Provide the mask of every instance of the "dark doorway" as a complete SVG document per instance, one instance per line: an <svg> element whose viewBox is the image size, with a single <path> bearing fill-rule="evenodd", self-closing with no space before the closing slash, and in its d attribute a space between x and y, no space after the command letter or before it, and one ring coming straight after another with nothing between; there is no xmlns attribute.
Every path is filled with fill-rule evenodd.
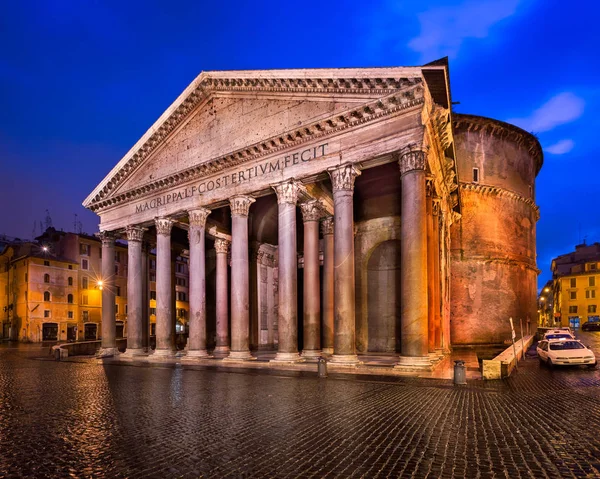
<svg viewBox="0 0 600 479"><path fill-rule="evenodd" d="M76 341L76 335L77 329L75 324L68 324L67 327L67 341Z"/></svg>
<svg viewBox="0 0 600 479"><path fill-rule="evenodd" d="M97 336L97 325L93 323L89 323L84 325L84 339L87 340L96 340Z"/></svg>
<svg viewBox="0 0 600 479"><path fill-rule="evenodd" d="M124 323L120 321L117 321L116 324L116 338L123 338L124 336Z"/></svg>
<svg viewBox="0 0 600 479"><path fill-rule="evenodd" d="M56 341L58 337L58 327L57 323L44 323L43 326L42 330L43 340L46 341Z"/></svg>
<svg viewBox="0 0 600 479"><path fill-rule="evenodd" d="M390 240L379 244L373 252L368 263L368 351L379 352L400 352L400 321L401 315L400 292L401 269L400 260L400 241Z"/></svg>

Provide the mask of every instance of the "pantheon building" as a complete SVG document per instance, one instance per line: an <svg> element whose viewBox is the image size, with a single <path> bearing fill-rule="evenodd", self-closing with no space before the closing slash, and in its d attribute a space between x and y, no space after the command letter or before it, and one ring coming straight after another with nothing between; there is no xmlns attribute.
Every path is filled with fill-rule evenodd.
<svg viewBox="0 0 600 479"><path fill-rule="evenodd" d="M422 66L410 67L201 72L84 201L85 206L99 215L104 280L101 355L115 353L114 290L110 287L116 238L128 240L127 321L127 355L171 356L175 353L174 256L185 254L189 262L189 332L185 358L198 361L217 353L229 361L253 360L257 349L274 349L274 362L296 362L326 354L333 363L357 365L359 353L376 352L398 355L398 368L425 369L456 346L500 345L510 338L509 317L535 322L537 277L535 231L539 213L535 201L535 178L542 165L542 150L534 136L512 125L484 117L453 113L448 64L445 59ZM156 253L156 349L147 352L147 252Z"/></svg>

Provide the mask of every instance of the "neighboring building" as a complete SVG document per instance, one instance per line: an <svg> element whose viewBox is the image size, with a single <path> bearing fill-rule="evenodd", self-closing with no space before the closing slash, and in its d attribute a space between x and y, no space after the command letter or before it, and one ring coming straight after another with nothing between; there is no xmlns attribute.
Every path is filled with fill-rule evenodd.
<svg viewBox="0 0 600 479"><path fill-rule="evenodd" d="M2 319L0 338L32 342L55 341L95 340L101 338L102 296L103 279L101 272L102 249L100 240L94 236L63 232L50 228L34 242L4 242L4 248L0 247L0 291L4 293L0 299L0 312ZM116 337L125 337L127 333L127 265L128 255L126 242L118 242L115 249L114 273L110 279L111 286L114 290L115 307ZM177 271L175 288L176 292L177 332L186 333L188 310L186 257L178 256L175 263ZM155 303L149 299L148 320L151 335L155 333ZM148 298L155 297L155 282L148 282ZM149 253L150 273L154 275L155 256Z"/></svg>
<svg viewBox="0 0 600 479"><path fill-rule="evenodd" d="M549 279L538 295L538 326L543 327L551 327L555 326L554 305L554 281Z"/></svg>
<svg viewBox="0 0 600 479"><path fill-rule="evenodd" d="M202 72L84 201L84 206L99 214L105 251L112 251L115 236L126 231L133 242L143 235L157 240L157 273L157 356L173 354L171 296L167 278L174 274L168 260L174 248L190 249L190 339L187 356L205 357L215 332L217 351L230 351L230 359L252 359L250 349L276 347L278 361L294 361L333 351L332 361L356 365L358 352L400 352L400 367L426 368L453 345L496 345L510 339L509 317L536 322L536 275L535 225L540 216L535 201L535 179L542 165L542 150L535 136L502 121L453 113L448 65L446 58L420 67ZM102 343L106 354L114 352L114 339ZM135 282L143 267L136 252ZM231 272L227 266L227 251L231 245ZM106 315L107 328L112 328L113 317Z"/></svg>
<svg viewBox="0 0 600 479"><path fill-rule="evenodd" d="M554 306L553 310L555 324L577 328L587 321L600 321L600 294L599 290L600 284L600 243L596 243L590 245L582 244L576 246L575 251L558 257L552 260L551 269L553 276L553 300Z"/></svg>

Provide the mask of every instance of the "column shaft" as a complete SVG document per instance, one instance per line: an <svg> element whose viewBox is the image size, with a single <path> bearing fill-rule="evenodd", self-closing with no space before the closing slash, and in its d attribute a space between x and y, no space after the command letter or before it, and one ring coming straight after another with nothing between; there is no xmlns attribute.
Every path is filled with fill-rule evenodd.
<svg viewBox="0 0 600 479"><path fill-rule="evenodd" d="M165 218L156 218L157 236L156 261L156 345L155 354L160 355L169 356L173 354L175 350L175 339L173 329L173 297L172 274L171 234L172 220Z"/></svg>
<svg viewBox="0 0 600 479"><path fill-rule="evenodd" d="M127 228L128 251L127 305L127 327L128 331L127 338L127 354L131 355L144 353L143 344L143 285L142 242L145 228L133 227Z"/></svg>
<svg viewBox="0 0 600 479"><path fill-rule="evenodd" d="M228 308L228 263L227 259L229 247L229 241L219 238L215 239L216 261L216 344L215 353L228 353L230 349L229 344L229 334L228 319L229 315Z"/></svg>
<svg viewBox="0 0 600 479"><path fill-rule="evenodd" d="M425 180L425 154L421 151L411 151L402 157L400 166L402 174L401 213L402 217L401 230L401 340L402 357L400 359L400 366L429 367L428 356L427 257L426 189Z"/></svg>
<svg viewBox="0 0 600 479"><path fill-rule="evenodd" d="M433 277L434 269L434 260L435 250L434 241L433 222L434 224L432 201L433 203L432 184L432 180L427 179L426 188L427 195L426 200L426 217L427 239L427 289L428 333L428 352L432 353L435 349L435 345L434 300L435 302Z"/></svg>
<svg viewBox="0 0 600 479"><path fill-rule="evenodd" d="M319 221L321 214L320 206L317 200L301 204L304 230L304 284L303 295L304 313L303 317L304 337L303 357L317 357L321 355L320 333L320 292L319 257Z"/></svg>
<svg viewBox="0 0 600 479"><path fill-rule="evenodd" d="M209 358L206 348L206 274L205 251L205 229L206 219L210 213L209 209L202 208L189 211L189 221L190 225L188 233L189 241L189 333L187 357Z"/></svg>
<svg viewBox="0 0 600 479"><path fill-rule="evenodd" d="M248 197L241 196L231 198L232 226L231 265L232 270L231 287L231 349L228 359L237 360L253 359L250 353L249 346L249 257L248 230L248 217L249 207L256 200Z"/></svg>
<svg viewBox="0 0 600 479"><path fill-rule="evenodd" d="M437 351L443 348L442 339L442 321L441 312L442 308L441 301L441 276L440 272L441 264L440 257L441 253L440 230L439 200L434 200L433 207L433 248L434 252L433 271L433 279L432 277L434 299L433 303L434 311L434 322L435 328L434 347Z"/></svg>
<svg viewBox="0 0 600 479"><path fill-rule="evenodd" d="M347 164L329 171L332 180L334 201L334 354L331 360L337 362L354 364L358 363L355 342L355 268L354 245L353 201L354 178L360 174L351 164Z"/></svg>
<svg viewBox="0 0 600 479"><path fill-rule="evenodd" d="M116 287L114 279L115 277L115 238L113 234L109 232L101 232L102 248L102 322L101 327L102 335L101 348L97 356L109 356L118 354L116 343L115 301L115 293Z"/></svg>
<svg viewBox="0 0 600 479"><path fill-rule="evenodd" d="M298 353L297 312L297 249L296 226L296 205L300 185L292 180L280 184L274 187L278 200L278 235L279 279L278 302L278 331L279 335L278 352L275 361L297 361L301 358Z"/></svg>
<svg viewBox="0 0 600 479"><path fill-rule="evenodd" d="M323 353L329 354L333 354L334 350L334 248L333 217L325 219L322 223L323 241L323 339Z"/></svg>

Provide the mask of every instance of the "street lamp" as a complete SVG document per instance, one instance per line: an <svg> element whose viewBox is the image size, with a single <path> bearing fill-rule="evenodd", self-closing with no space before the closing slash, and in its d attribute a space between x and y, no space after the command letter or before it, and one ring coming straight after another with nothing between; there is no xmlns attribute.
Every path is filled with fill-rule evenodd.
<svg viewBox="0 0 600 479"><path fill-rule="evenodd" d="M98 289L101 290L103 289L103 284L102 280L98 280L97 283Z"/></svg>

